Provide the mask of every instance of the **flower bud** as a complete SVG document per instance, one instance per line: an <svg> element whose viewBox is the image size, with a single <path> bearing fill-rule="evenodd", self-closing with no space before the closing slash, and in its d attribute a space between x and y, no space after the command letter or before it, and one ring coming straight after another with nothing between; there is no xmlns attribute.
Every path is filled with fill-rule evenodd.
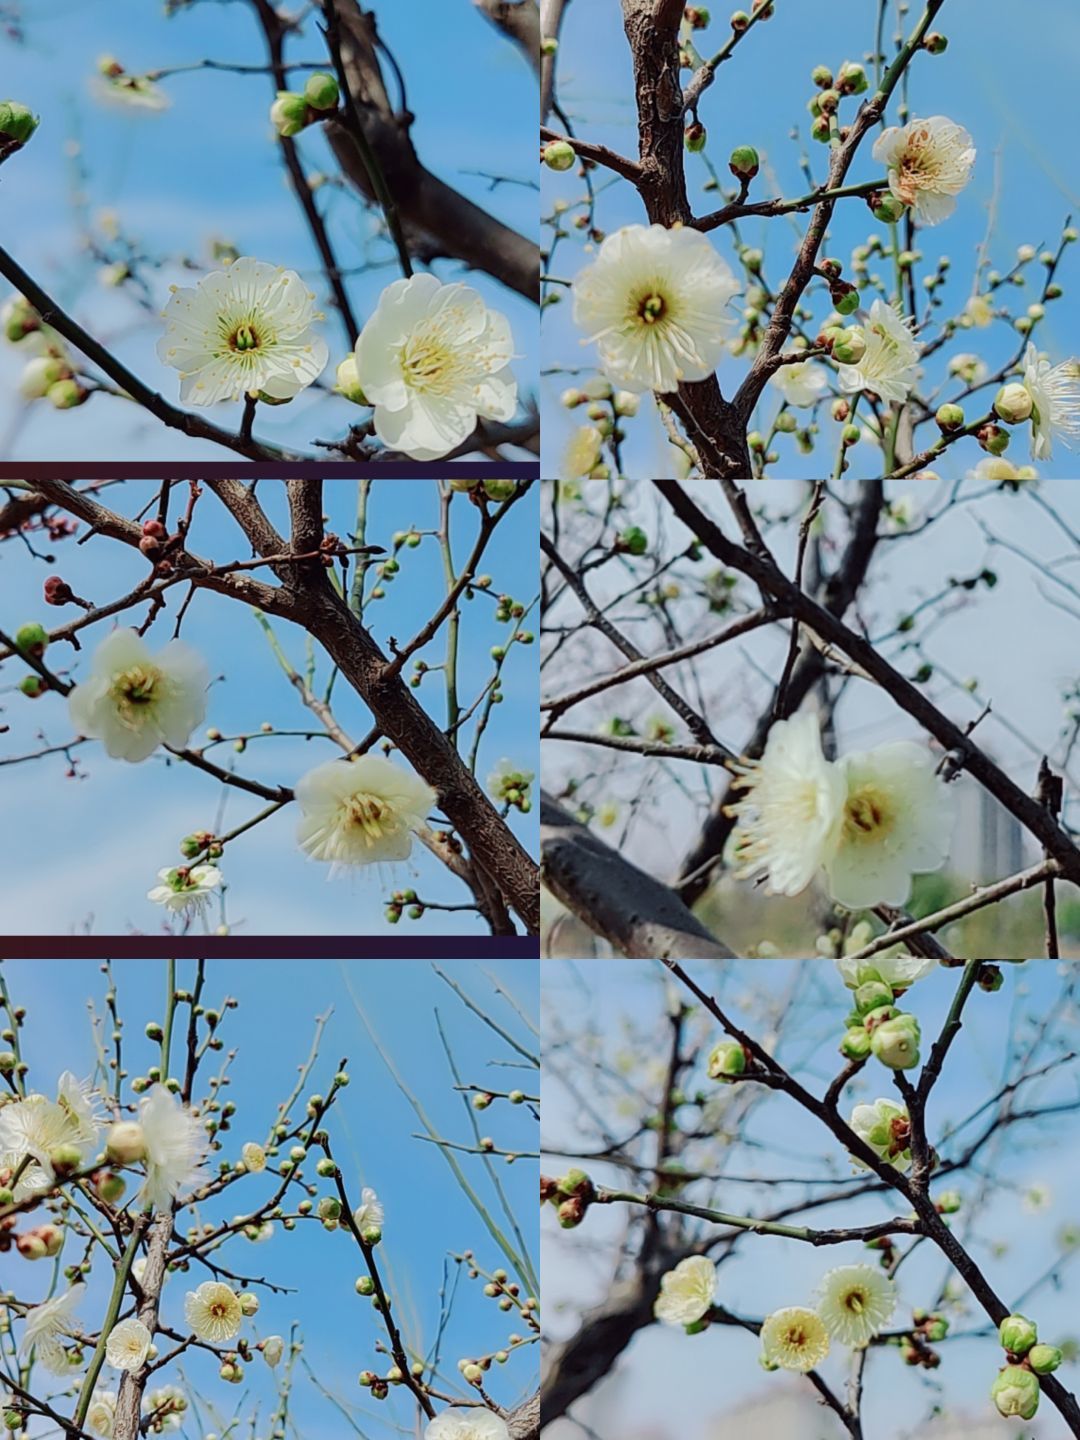
<svg viewBox="0 0 1080 1440"><path fill-rule="evenodd" d="M1037 1327L1035 1323L1020 1314L1013 1314L1006 1317L999 1326L999 1337L1002 1347L1011 1354L1025 1355L1038 1341Z"/></svg>
<svg viewBox="0 0 1080 1440"><path fill-rule="evenodd" d="M57 1178L65 1178L74 1174L79 1170L82 1163L82 1152L79 1147L71 1144L62 1144L53 1148L49 1153L49 1163Z"/></svg>
<svg viewBox="0 0 1080 1440"><path fill-rule="evenodd" d="M865 1015L874 1010L884 1006L893 1006L893 994L892 987L880 980L866 982L859 985L854 992L853 999L859 1013Z"/></svg>
<svg viewBox="0 0 1080 1440"><path fill-rule="evenodd" d="M617 391L613 398L615 413L620 416L631 418L637 415L640 404L640 396L631 391Z"/></svg>
<svg viewBox="0 0 1080 1440"><path fill-rule="evenodd" d="M23 677L18 686L20 692L29 699L38 699L48 690L48 685L44 678L36 674Z"/></svg>
<svg viewBox="0 0 1080 1440"><path fill-rule="evenodd" d="M855 95L863 93L868 89L868 79L864 68L861 64L845 61L841 66L836 78L836 88L846 95Z"/></svg>
<svg viewBox="0 0 1080 1440"><path fill-rule="evenodd" d="M127 1186L122 1176L112 1171L105 1170L97 1172L93 1180L95 1192L105 1204L117 1205L126 1192Z"/></svg>
<svg viewBox="0 0 1080 1440"><path fill-rule="evenodd" d="M901 1015L876 1027L871 1034L871 1049L876 1058L889 1068L897 1070L911 1069L919 1063L919 1028L914 1016Z"/></svg>
<svg viewBox="0 0 1080 1440"><path fill-rule="evenodd" d="M16 295L6 302L1 313L4 336L10 343L18 343L31 333L40 331L42 324L41 317L33 306L22 295Z"/></svg>
<svg viewBox="0 0 1080 1440"><path fill-rule="evenodd" d="M272 1368L276 1367L282 1357L284 1350L284 1339L278 1335L273 1335L266 1338L261 1344L262 1354L265 1362Z"/></svg>
<svg viewBox="0 0 1080 1440"><path fill-rule="evenodd" d="M1018 1366L1006 1366L997 1375L991 1389L991 1397L999 1413L1006 1418L1017 1416L1026 1420L1034 1416L1038 1408L1040 1396L1038 1377L1030 1371Z"/></svg>
<svg viewBox="0 0 1080 1440"><path fill-rule="evenodd" d="M991 455L998 456L1004 454L1008 447L1010 440L1009 434L998 426L989 424L982 427L976 435L981 448Z"/></svg>
<svg viewBox="0 0 1080 1440"><path fill-rule="evenodd" d="M730 17L730 25L733 31L738 33L746 30L750 23L750 17L745 10L736 10Z"/></svg>
<svg viewBox="0 0 1080 1440"><path fill-rule="evenodd" d="M1003 386L997 393L993 407L996 414L1008 424L1020 424L1030 419L1034 406L1030 392L1023 384L1011 383Z"/></svg>
<svg viewBox="0 0 1080 1440"><path fill-rule="evenodd" d="M356 1281L354 1288L359 1295L369 1297L375 1293L375 1288L374 1283L370 1276L360 1276Z"/></svg>
<svg viewBox="0 0 1080 1440"><path fill-rule="evenodd" d="M319 1200L317 1208L317 1214L320 1219L335 1221L341 1217L342 1207L340 1200L336 1197L326 1196Z"/></svg>
<svg viewBox="0 0 1080 1440"><path fill-rule="evenodd" d="M332 74L325 72L315 72L308 79L305 86L304 97L308 105L319 111L327 111L335 109L339 104L340 92L337 80Z"/></svg>
<svg viewBox="0 0 1080 1440"><path fill-rule="evenodd" d="M850 1028L845 1032L839 1047L841 1054L850 1060L864 1060L871 1054L871 1039L865 1028L860 1026Z"/></svg>
<svg viewBox="0 0 1080 1440"><path fill-rule="evenodd" d="M20 1256L24 1259L32 1261L47 1258L48 1252L44 1241L35 1229L18 1236L16 1240L16 1248Z"/></svg>
<svg viewBox="0 0 1080 1440"><path fill-rule="evenodd" d="M759 172L760 166L760 159L757 151L751 146L738 146L732 152L729 159L729 168L736 177L747 180L754 178Z"/></svg>
<svg viewBox="0 0 1080 1440"><path fill-rule="evenodd" d="M853 286L848 286L842 290L835 292L832 297L834 307L839 314L846 316L853 315L860 307L860 295L858 289Z"/></svg>
<svg viewBox="0 0 1080 1440"><path fill-rule="evenodd" d="M11 148L20 146L26 143L38 127L39 122L27 107L16 101L6 100L0 102L0 138L0 155Z"/></svg>
<svg viewBox="0 0 1080 1440"><path fill-rule="evenodd" d="M962 1197L958 1191L943 1191L937 1196L936 1207L939 1213L944 1215L956 1213L962 1208Z"/></svg>
<svg viewBox="0 0 1080 1440"><path fill-rule="evenodd" d="M631 526L617 534L615 548L623 552L636 556L644 555L648 548L649 541L646 532L638 526Z"/></svg>
<svg viewBox="0 0 1080 1440"><path fill-rule="evenodd" d="M241 1311L244 1316L248 1318L252 1317L258 1312L259 1306L259 1299L253 1292L243 1292L238 1297Z"/></svg>
<svg viewBox="0 0 1080 1440"><path fill-rule="evenodd" d="M904 202L891 194L887 194L880 192L875 192L868 197L868 203L874 217L881 222L891 224L898 222L902 217L906 208Z"/></svg>
<svg viewBox="0 0 1080 1440"><path fill-rule="evenodd" d="M833 87L833 74L830 68L824 65L817 65L811 73L811 79L816 86L821 89L829 89Z"/></svg>
<svg viewBox="0 0 1080 1440"><path fill-rule="evenodd" d="M280 91L270 110L270 120L278 134L284 138L290 138L301 132L308 124L308 103L305 95L287 91Z"/></svg>
<svg viewBox="0 0 1080 1440"><path fill-rule="evenodd" d="M858 365L866 355L867 346L864 337L857 330L847 329L837 329L832 344L833 358L839 363L847 365Z"/></svg>
<svg viewBox="0 0 1080 1440"><path fill-rule="evenodd" d="M335 390L353 403L366 406L370 404L360 384L356 362L354 353L349 355L337 366Z"/></svg>
<svg viewBox="0 0 1080 1440"><path fill-rule="evenodd" d="M948 403L940 406L935 416L936 422L943 433L948 434L962 429L965 423L965 412L959 405Z"/></svg>
<svg viewBox="0 0 1080 1440"><path fill-rule="evenodd" d="M722 1080L745 1073L747 1066L746 1054L742 1045L734 1040L725 1040L717 1043L713 1048L708 1058L707 1073L711 1079Z"/></svg>
<svg viewBox="0 0 1080 1440"><path fill-rule="evenodd" d="M691 29L702 29L707 27L711 19L710 11L705 6L685 6L684 17Z"/></svg>
<svg viewBox="0 0 1080 1440"><path fill-rule="evenodd" d="M45 398L52 386L62 380L71 378L72 371L66 361L54 355L47 354L34 357L28 362L19 378L19 392L23 399L29 401Z"/></svg>
<svg viewBox="0 0 1080 1440"><path fill-rule="evenodd" d="M144 1160L146 1153L145 1135L140 1124L130 1121L121 1121L112 1125L106 1139L106 1156L114 1163L124 1165L132 1164Z"/></svg>
<svg viewBox="0 0 1080 1440"><path fill-rule="evenodd" d="M55 408L63 410L80 406L89 398L89 391L82 387L78 381L72 378L58 380L47 390L47 397Z"/></svg>
<svg viewBox="0 0 1080 1440"><path fill-rule="evenodd" d="M517 492L517 480L485 480L482 482L484 491L488 499L494 502L499 503L507 501Z"/></svg>
<svg viewBox="0 0 1080 1440"><path fill-rule="evenodd" d="M565 1229L577 1228L585 1217L587 1209L587 1204L581 1197L573 1196L563 1201L558 1207L557 1212L559 1225Z"/></svg>
<svg viewBox="0 0 1080 1440"><path fill-rule="evenodd" d="M1027 1364L1035 1373L1040 1375L1052 1373L1062 1364L1064 1358L1063 1351L1056 1346L1045 1344L1036 1344L1028 1352L1026 1358Z"/></svg>
<svg viewBox="0 0 1080 1440"><path fill-rule="evenodd" d="M31 622L22 626L16 631L15 640L15 646L20 652L40 658L44 654L49 642L48 633L40 623Z"/></svg>
<svg viewBox="0 0 1080 1440"><path fill-rule="evenodd" d="M697 153L703 151L707 143L707 130L699 121L694 121L684 129L684 146L688 152Z"/></svg>
<svg viewBox="0 0 1080 1440"><path fill-rule="evenodd" d="M542 149L541 156L543 163L549 168L557 172L566 171L572 168L576 161L577 157L573 147L568 141L560 140L547 143Z"/></svg>
<svg viewBox="0 0 1080 1440"><path fill-rule="evenodd" d="M944 53L948 47L948 38L940 32L930 32L925 37L923 44L924 48L931 54L936 56Z"/></svg>

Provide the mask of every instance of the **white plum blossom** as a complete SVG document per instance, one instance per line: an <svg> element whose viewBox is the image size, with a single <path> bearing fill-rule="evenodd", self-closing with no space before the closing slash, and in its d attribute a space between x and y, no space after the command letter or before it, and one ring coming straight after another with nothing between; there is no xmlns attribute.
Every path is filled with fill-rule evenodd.
<svg viewBox="0 0 1080 1440"><path fill-rule="evenodd" d="M382 1228L384 1221L384 1208L375 1191L370 1187L363 1187L361 1194L361 1204L354 1210L353 1219L358 1230L362 1231L369 1228Z"/></svg>
<svg viewBox="0 0 1080 1440"><path fill-rule="evenodd" d="M63 1375L70 1373L66 1350L61 1339L73 1331L76 1324L74 1311L81 1301L86 1285L79 1282L60 1295L28 1310L25 1316L25 1323L20 1352L27 1355L33 1349L36 1361L52 1374Z"/></svg>
<svg viewBox="0 0 1080 1440"><path fill-rule="evenodd" d="M591 343L597 344L602 368L611 380L632 391L673 392L681 381L702 381L714 372L723 355L734 321L726 309L741 287L733 272L700 231L684 227L628 225L603 240L595 260L580 272L573 283L573 318Z"/></svg>
<svg viewBox="0 0 1080 1440"><path fill-rule="evenodd" d="M919 348L913 336L910 319L900 315L894 307L877 298L871 306L868 322L851 328L866 344L865 354L857 365L838 365L839 388L846 393L869 391L883 400L899 403L906 401L916 381L919 356Z"/></svg>
<svg viewBox="0 0 1080 1440"><path fill-rule="evenodd" d="M937 773L932 755L923 746L905 740L846 755L839 763L846 790L838 836L824 866L832 899L852 910L881 904L904 905L910 895L912 875L941 869L948 857L953 825L952 793Z"/></svg>
<svg viewBox="0 0 1080 1440"><path fill-rule="evenodd" d="M823 756L818 719L808 711L772 725L762 759L747 764L734 784L746 793L732 809L737 821L731 843L738 879L764 876L768 894L797 895L809 885L829 853L843 810L845 788L842 773Z"/></svg>
<svg viewBox="0 0 1080 1440"><path fill-rule="evenodd" d="M782 365L772 373L771 382L780 392L787 404L796 407L810 407L822 398L828 390L828 377L824 368L810 360Z"/></svg>
<svg viewBox="0 0 1080 1440"><path fill-rule="evenodd" d="M117 1391L94 1388L86 1417L87 1428L102 1440L111 1440L114 1434L115 1414L118 1397Z"/></svg>
<svg viewBox="0 0 1080 1440"><path fill-rule="evenodd" d="M435 791L418 777L379 756L364 755L352 761L330 761L304 774L294 789L302 817L298 830L298 843L311 858L338 866L360 866L377 862L405 860L411 854L413 833L426 827L427 815L438 799Z"/></svg>
<svg viewBox="0 0 1080 1440"><path fill-rule="evenodd" d="M243 256L224 269L206 274L196 287L171 287L173 295L162 313L166 329L156 348L161 361L181 372L180 399L185 403L202 406L262 393L275 401L291 400L320 376L330 358L326 343L313 327L323 317L315 310L315 296L296 272Z"/></svg>
<svg viewBox="0 0 1080 1440"><path fill-rule="evenodd" d="M766 1361L783 1369L804 1373L812 1369L824 1359L830 1350L829 1336L823 1321L816 1311L801 1307L785 1307L765 1317L760 1334L763 1350L763 1357Z"/></svg>
<svg viewBox="0 0 1080 1440"><path fill-rule="evenodd" d="M846 957L834 960L845 986L853 990L875 976L897 992L906 990L918 980L933 972L938 966L937 959L902 956L890 957L879 955L867 960Z"/></svg>
<svg viewBox="0 0 1080 1440"><path fill-rule="evenodd" d="M0 1171L14 1171L32 1161L23 1171L13 1188L14 1198L20 1202L51 1186L56 1180L50 1156L61 1147L75 1149L82 1164L94 1156L102 1123L99 1111L99 1098L87 1082L79 1082L71 1072L64 1072L58 1081L56 1101L36 1092L0 1108Z"/></svg>
<svg viewBox="0 0 1080 1440"><path fill-rule="evenodd" d="M899 1170L906 1171L911 1163L910 1139L911 1131L909 1115L906 1108L885 1098L880 1098L873 1102L859 1104L854 1107L849 1123L851 1130L876 1154ZM857 1170L869 1168L861 1160L853 1156L853 1164Z"/></svg>
<svg viewBox="0 0 1080 1440"><path fill-rule="evenodd" d="M114 1326L107 1337L105 1354L108 1364L116 1369L132 1372L138 1371L144 1365L151 1345L152 1337L148 1328L136 1318L129 1318Z"/></svg>
<svg viewBox="0 0 1080 1440"><path fill-rule="evenodd" d="M355 344L355 377L373 411L375 433L386 446L423 462L438 459L468 441L480 418L508 422L517 409L517 383L509 369L515 352L509 322L502 313L488 308L477 291L461 283L443 284L430 274L419 274L387 285Z"/></svg>
<svg viewBox="0 0 1080 1440"><path fill-rule="evenodd" d="M684 1259L661 1277L660 1293L654 1304L654 1316L663 1323L675 1326L684 1326L696 1323L707 1314L713 1303L717 1281L716 1264L706 1256L691 1256Z"/></svg>
<svg viewBox="0 0 1080 1440"><path fill-rule="evenodd" d="M195 1291L187 1293L185 1299L185 1317L188 1325L198 1340L218 1345L231 1341L239 1332L244 1317L240 1297L222 1282L206 1281L199 1285Z"/></svg>
<svg viewBox="0 0 1080 1440"><path fill-rule="evenodd" d="M165 867L158 872L159 884L148 891L148 899L163 906L171 912L197 911L206 908L222 881L222 874L216 865L202 864L193 866Z"/></svg>
<svg viewBox="0 0 1080 1440"><path fill-rule="evenodd" d="M183 1414L188 1408L187 1398L179 1386L167 1385L144 1394L142 1405L144 1418L150 1432L156 1434L180 1429L183 1424Z"/></svg>
<svg viewBox="0 0 1080 1440"><path fill-rule="evenodd" d="M284 1352L284 1338L279 1335L271 1335L263 1340L260 1347L265 1362L272 1370L280 1361Z"/></svg>
<svg viewBox="0 0 1080 1440"><path fill-rule="evenodd" d="M140 763L162 744L182 749L206 715L209 672L201 656L183 641L173 640L155 657L133 628L117 628L102 641L94 655L90 675L69 694L69 717L80 735L101 740L110 757Z"/></svg>
<svg viewBox="0 0 1080 1440"><path fill-rule="evenodd" d="M966 478L970 479L1012 482L1020 482L1038 479L1036 470L1030 466L1017 466L1004 457L997 457L988 455L983 457L973 469L968 472Z"/></svg>
<svg viewBox="0 0 1080 1440"><path fill-rule="evenodd" d="M509 1440L510 1432L506 1421L493 1411L483 1406L464 1408L449 1408L444 1410L427 1424L424 1434L424 1440Z"/></svg>
<svg viewBox="0 0 1080 1440"><path fill-rule="evenodd" d="M948 363L948 372L972 386L978 385L989 376L989 369L986 363L976 354L966 352L953 356Z"/></svg>
<svg viewBox="0 0 1080 1440"><path fill-rule="evenodd" d="M864 1348L884 1327L892 1316L897 1300L895 1283L879 1269L865 1264L855 1264L830 1270L820 1282L818 1311L831 1338L856 1349Z"/></svg>
<svg viewBox="0 0 1080 1440"><path fill-rule="evenodd" d="M923 119L916 118L905 126L887 128L875 143L872 153L874 159L887 167L889 187L894 197L912 209L917 219L924 225L935 225L950 216L956 208L956 197L967 185L976 156L971 136L963 127L941 115Z"/></svg>
<svg viewBox="0 0 1080 1440"><path fill-rule="evenodd" d="M208 1150L209 1140L200 1118L185 1107L179 1098L160 1083L153 1085L140 1101L139 1115L145 1146L145 1178L140 1194L141 1203L155 1211L167 1211L175 1200L189 1193L203 1178L202 1166Z"/></svg>
<svg viewBox="0 0 1080 1440"><path fill-rule="evenodd" d="M1054 366L1041 356L1035 346L1029 343L1025 354L1022 384L1030 396L1034 407L1031 417L1031 457L1043 461L1052 459L1054 438L1059 438L1068 446L1080 439L1080 360L1073 358Z"/></svg>
<svg viewBox="0 0 1080 1440"><path fill-rule="evenodd" d="M988 294L974 293L966 303L962 323L967 327L986 328L992 324L995 314L992 298Z"/></svg>

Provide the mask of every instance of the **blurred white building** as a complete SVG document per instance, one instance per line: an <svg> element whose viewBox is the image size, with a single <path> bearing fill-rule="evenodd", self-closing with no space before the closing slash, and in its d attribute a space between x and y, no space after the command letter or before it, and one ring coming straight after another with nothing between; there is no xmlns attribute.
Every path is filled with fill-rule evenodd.
<svg viewBox="0 0 1080 1440"><path fill-rule="evenodd" d="M957 815L948 867L952 874L980 885L1009 876L1021 870L1036 858L1033 847L1028 859L1024 828L984 787L966 775L953 782Z"/></svg>

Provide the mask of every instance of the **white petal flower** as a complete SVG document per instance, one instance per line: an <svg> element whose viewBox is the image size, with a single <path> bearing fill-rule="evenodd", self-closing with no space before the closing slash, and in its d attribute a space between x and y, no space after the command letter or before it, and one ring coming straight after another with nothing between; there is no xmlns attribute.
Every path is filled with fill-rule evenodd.
<svg viewBox="0 0 1080 1440"><path fill-rule="evenodd" d="M139 1114L146 1148L145 1179L139 1197L142 1204L156 1211L167 1211L176 1199L189 1193L203 1178L202 1165L210 1144L201 1120L162 1084L156 1084L140 1099Z"/></svg>
<svg viewBox="0 0 1080 1440"><path fill-rule="evenodd" d="M86 1418L87 1428L102 1440L112 1440L114 1432L115 1414L118 1396L115 1390L94 1389Z"/></svg>
<svg viewBox="0 0 1080 1440"><path fill-rule="evenodd" d="M222 875L217 866L209 864L192 866L166 867L158 872L158 878L162 883L148 891L148 899L174 912L205 909L222 881Z"/></svg>
<svg viewBox="0 0 1080 1440"><path fill-rule="evenodd" d="M184 642L174 639L155 657L134 629L117 628L102 641L94 655L90 675L69 694L70 720L81 735L102 740L110 757L135 762L145 760L161 743L182 749L206 715L209 672L200 655Z"/></svg>
<svg viewBox="0 0 1080 1440"><path fill-rule="evenodd" d="M477 291L461 283L443 284L428 273L392 282L381 295L355 346L357 380L374 410L373 421L376 433L385 445L424 462L440 458L468 440L480 417L503 422L511 420L517 408L517 384L509 369L514 352L509 322L502 313L488 308Z"/></svg>
<svg viewBox="0 0 1080 1440"><path fill-rule="evenodd" d="M859 960L851 958L841 958L834 961L845 985L852 990L872 979L877 978L892 987L895 992L902 992L937 968L938 960L901 956L888 958L883 954L868 960Z"/></svg>
<svg viewBox="0 0 1080 1440"><path fill-rule="evenodd" d="M284 1351L284 1341L281 1335L273 1335L266 1338L260 1346L264 1361L271 1368L275 1368L282 1358Z"/></svg>
<svg viewBox="0 0 1080 1440"><path fill-rule="evenodd" d="M365 755L353 761L330 761L308 772L298 781L294 792L303 817L297 830L300 847L311 857L340 867L406 859L411 852L413 832L422 829L437 798L436 792L422 780L381 757Z"/></svg>
<svg viewBox="0 0 1080 1440"><path fill-rule="evenodd" d="M962 323L969 327L986 328L992 324L995 314L992 298L988 295L977 294L971 296L966 303Z"/></svg>
<svg viewBox="0 0 1080 1440"><path fill-rule="evenodd" d="M692 1256L684 1259L661 1277L661 1292L654 1304L654 1316L663 1323L675 1326L686 1326L700 1321L712 1306L717 1282L716 1266L713 1261L703 1256Z"/></svg>
<svg viewBox="0 0 1080 1440"><path fill-rule="evenodd" d="M904 403L916 381L919 349L911 330L911 323L881 299L875 299L871 307L868 323L852 328L866 343L866 352L858 365L840 365L838 369L840 389L847 394L865 390L873 393L883 400Z"/></svg>
<svg viewBox="0 0 1080 1440"><path fill-rule="evenodd" d="M297 273L243 256L223 270L209 273L193 288L172 287L172 297L163 313L167 328L156 349L161 360L181 373L180 398L185 403L204 406L261 392L275 400L290 400L318 378L330 357L325 341L314 331L314 322L323 318L315 309L315 297Z"/></svg>
<svg viewBox="0 0 1080 1440"><path fill-rule="evenodd" d="M732 271L701 232L684 227L668 228L655 224L626 226L605 238L594 261L580 272L573 283L573 319L598 349L602 366L609 378L635 392L649 391L673 392L681 381L700 381L712 374L723 356L734 321L726 309L741 287Z"/></svg>
<svg viewBox="0 0 1080 1440"><path fill-rule="evenodd" d="M112 1328L106 1342L106 1360L113 1368L131 1372L138 1371L145 1363L152 1339L149 1329L136 1318L128 1318Z"/></svg>
<svg viewBox="0 0 1080 1440"><path fill-rule="evenodd" d="M773 894L796 895L808 886L828 854L843 813L845 786L841 769L824 758L816 716L804 713L773 725L761 760L748 764L736 784L748 793L733 809L738 821L731 840L738 878L766 877L766 890Z"/></svg>
<svg viewBox="0 0 1080 1440"><path fill-rule="evenodd" d="M1080 439L1080 360L1073 358L1054 366L1041 357L1035 346L1029 343L1025 354L1023 384L1033 401L1031 452L1033 460L1048 460L1052 458L1053 440L1058 437L1068 446Z"/></svg>
<svg viewBox="0 0 1080 1440"><path fill-rule="evenodd" d="M831 1337L853 1348L863 1348L881 1331L891 1318L897 1302L896 1285L879 1269L863 1263L831 1269L823 1278L819 1287L820 1301L817 1309Z"/></svg>
<svg viewBox="0 0 1080 1440"><path fill-rule="evenodd" d="M488 776L487 787L489 794L498 801L516 804L522 799L528 799L534 774L507 758L503 758L496 765Z"/></svg>
<svg viewBox="0 0 1080 1440"><path fill-rule="evenodd" d="M242 1146L241 1157L246 1170L250 1173L260 1173L266 1169L266 1156L264 1147L254 1142L247 1142Z"/></svg>
<svg viewBox="0 0 1080 1440"><path fill-rule="evenodd" d="M918 220L925 225L935 225L952 214L956 207L956 197L967 185L976 156L971 136L963 127L943 116L934 116L927 119L915 119L905 126L886 129L875 143L872 153L875 160L887 167L890 190L896 198L913 209Z"/></svg>
<svg viewBox="0 0 1080 1440"><path fill-rule="evenodd" d="M1029 466L1018 467L1004 457L988 456L983 457L972 470L968 472L966 478L970 479L1012 482L1023 482L1037 479L1037 473L1033 467Z"/></svg>
<svg viewBox="0 0 1080 1440"><path fill-rule="evenodd" d="M780 366L771 376L771 382L780 392L788 405L799 407L810 407L823 397L828 388L828 375L823 367L811 361L805 361Z"/></svg>
<svg viewBox="0 0 1080 1440"><path fill-rule="evenodd" d="M832 899L852 910L881 904L904 905L910 895L912 875L939 870L948 858L953 822L952 793L936 771L933 758L924 747L911 742L899 742L844 756L839 764L847 789L838 841L824 863Z"/></svg>
<svg viewBox="0 0 1080 1440"><path fill-rule="evenodd" d="M764 1320L760 1335L765 1360L784 1369L805 1373L812 1369L824 1359L829 1350L829 1335L821 1318L816 1311L799 1307L786 1307L772 1313Z"/></svg>
<svg viewBox="0 0 1080 1440"><path fill-rule="evenodd" d="M563 478L570 479L587 478L600 463L602 457L603 435L594 425L575 427L564 451L562 469Z"/></svg>
<svg viewBox="0 0 1080 1440"><path fill-rule="evenodd" d="M361 1203L355 1210L353 1215L354 1223L361 1232L367 1228L382 1228L384 1221L384 1208L375 1191L369 1187L363 1187L361 1195Z"/></svg>
<svg viewBox="0 0 1080 1440"><path fill-rule="evenodd" d="M188 1292L185 1298L185 1319L198 1340L214 1344L222 1344L234 1338L239 1332L244 1317L239 1297L225 1283L208 1281L203 1283L193 1292Z"/></svg>
<svg viewBox="0 0 1080 1440"><path fill-rule="evenodd" d="M969 385L978 385L988 377L989 369L985 362L978 356L972 353L962 353L952 357L947 365L949 374L956 376Z"/></svg>
<svg viewBox="0 0 1080 1440"><path fill-rule="evenodd" d="M909 1115L906 1108L884 1098L854 1106L849 1125L856 1135L881 1158L900 1170L907 1171L911 1162L910 1140L911 1136ZM853 1164L858 1169L868 1168L861 1160L853 1156Z"/></svg>
<svg viewBox="0 0 1080 1440"><path fill-rule="evenodd" d="M474 1406L444 1410L427 1424L424 1434L424 1440L509 1440L509 1427L504 1419L485 1407Z"/></svg>
<svg viewBox="0 0 1080 1440"><path fill-rule="evenodd" d="M142 1403L144 1421L150 1433L157 1434L180 1429L183 1423L183 1415L189 1405L185 1394L178 1386L166 1385L145 1394Z"/></svg>
<svg viewBox="0 0 1080 1440"><path fill-rule="evenodd" d="M38 1092L0 1108L0 1170L16 1170L29 1159L34 1163L24 1170L13 1190L17 1202L50 1187L56 1179L49 1156L60 1147L76 1149L84 1162L94 1155L102 1123L97 1093L85 1082L79 1082L71 1072L64 1072L59 1079L55 1102Z"/></svg>
<svg viewBox="0 0 1080 1440"><path fill-rule="evenodd" d="M124 72L118 75L103 74L95 78L94 92L99 99L126 108L159 112L169 108L172 102L164 89L146 76L135 75Z"/></svg>
<svg viewBox="0 0 1080 1440"><path fill-rule="evenodd" d="M73 1312L80 1302L87 1286L79 1282L61 1295L32 1308L26 1313L24 1332L19 1352L26 1354L33 1348L36 1361L51 1373L59 1375L71 1374L62 1338L73 1330L76 1322Z"/></svg>

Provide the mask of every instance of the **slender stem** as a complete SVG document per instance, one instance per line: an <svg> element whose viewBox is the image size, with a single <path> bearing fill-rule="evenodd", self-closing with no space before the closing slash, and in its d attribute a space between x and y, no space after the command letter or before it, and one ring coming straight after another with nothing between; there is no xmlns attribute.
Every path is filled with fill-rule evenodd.
<svg viewBox="0 0 1080 1440"><path fill-rule="evenodd" d="M136 1220L127 1244L116 1268L113 1286L98 1341L88 1367L73 1417L75 1425L81 1430L84 1426L96 1383L104 1362L107 1340L116 1323L121 1308L128 1279L147 1222L148 1216L139 1216Z"/></svg>

